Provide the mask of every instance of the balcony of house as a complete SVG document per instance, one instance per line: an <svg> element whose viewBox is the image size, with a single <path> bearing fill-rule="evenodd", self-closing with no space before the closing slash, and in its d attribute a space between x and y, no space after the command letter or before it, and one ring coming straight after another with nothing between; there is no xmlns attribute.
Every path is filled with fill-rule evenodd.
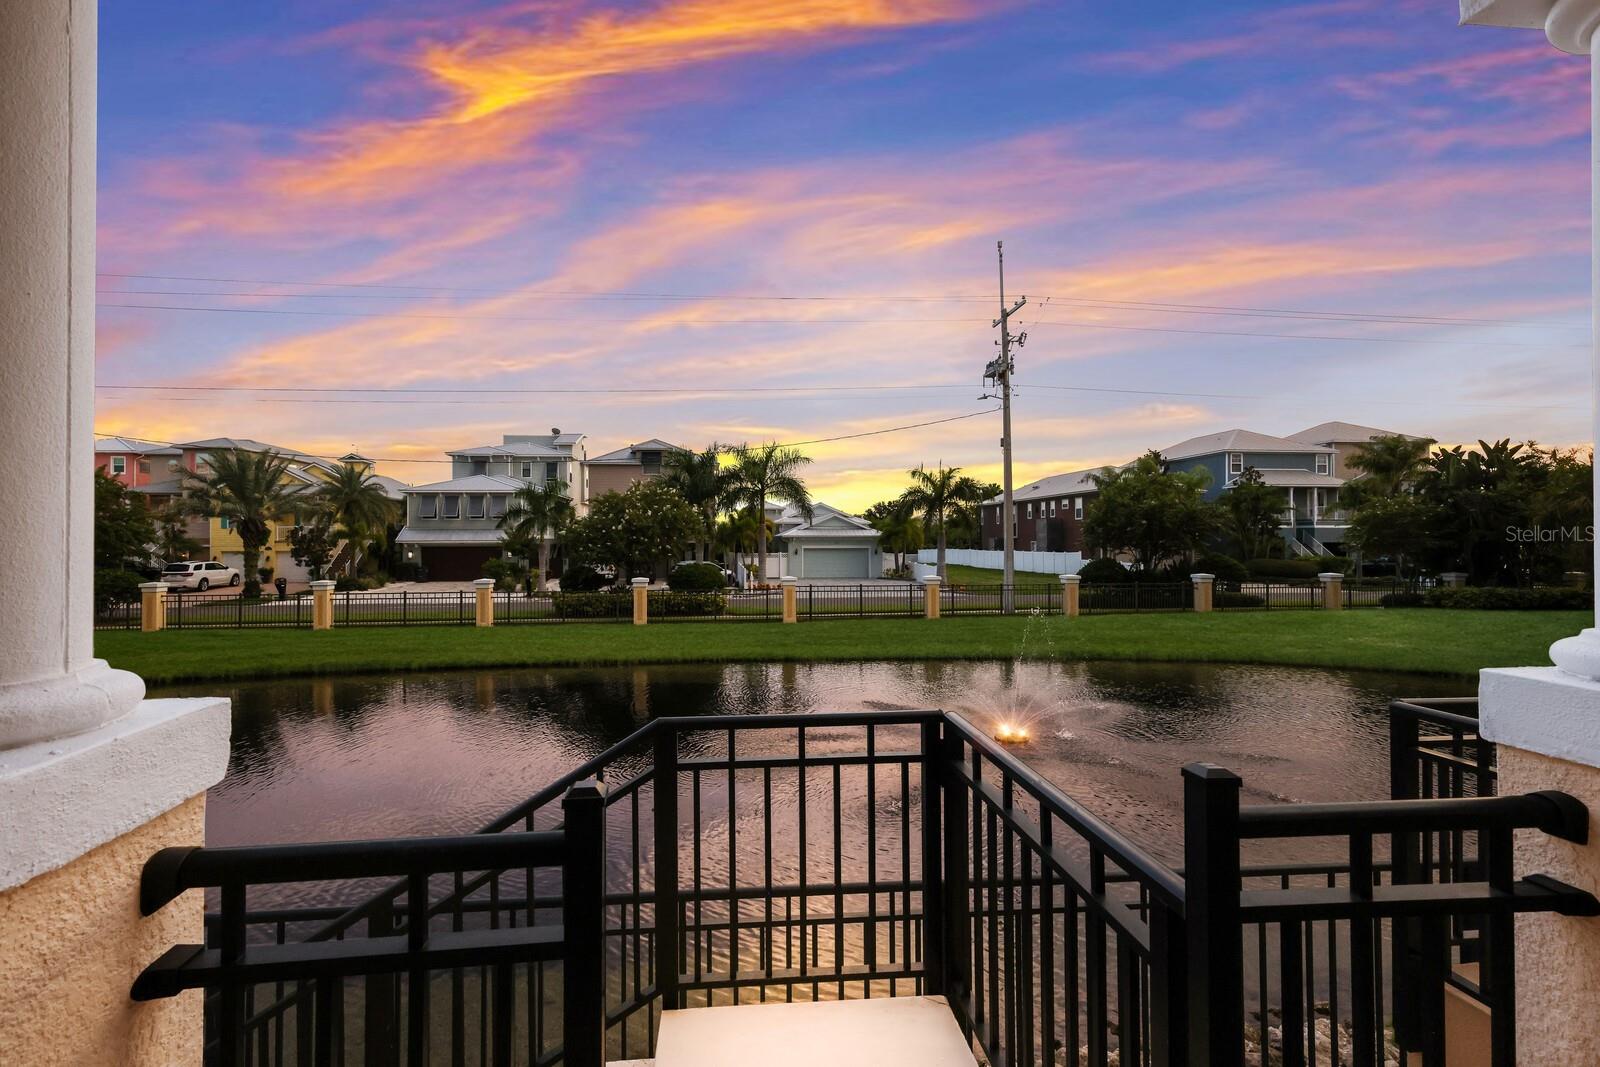
<svg viewBox="0 0 1600 1067"><path fill-rule="evenodd" d="M139 905L150 915L191 890L210 894L203 942L172 945L131 987L140 1002L203 990L207 1062L232 1064L652 1062L658 1066L829 1063L838 1065L1355 1063L1515 1064L1519 1012L1512 972L1521 915L1595 916L1600 902L1511 852L1514 833L1580 844L1588 836L1588 810L1564 792L1499 793L1496 747L1479 737L1471 700L1393 705L1389 797L1348 804L1260 803L1237 774L1211 764L1183 767L1183 862L1173 867L1029 768L1009 746L958 714L930 711L659 717L467 836L161 850L145 863ZM253 907L251 896L287 882L317 884L316 906ZM1290 860L1253 861L1265 841Z"/></svg>

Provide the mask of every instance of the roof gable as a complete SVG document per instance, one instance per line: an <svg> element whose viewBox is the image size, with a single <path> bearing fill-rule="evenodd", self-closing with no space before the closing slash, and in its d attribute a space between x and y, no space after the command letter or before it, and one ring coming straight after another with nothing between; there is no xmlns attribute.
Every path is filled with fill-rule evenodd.
<svg viewBox="0 0 1600 1067"><path fill-rule="evenodd" d="M1324 447L1286 438L1282 438L1243 429L1236 428L1216 433L1191 438L1161 450L1162 457L1168 461L1231 452L1260 452L1323 453L1333 451Z"/></svg>

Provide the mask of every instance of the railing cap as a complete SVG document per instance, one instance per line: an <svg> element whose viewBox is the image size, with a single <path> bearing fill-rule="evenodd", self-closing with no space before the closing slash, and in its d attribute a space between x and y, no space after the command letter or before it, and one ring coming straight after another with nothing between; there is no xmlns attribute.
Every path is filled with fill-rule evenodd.
<svg viewBox="0 0 1600 1067"><path fill-rule="evenodd" d="M936 574L922 576L919 580L925 584L938 585L942 581L941 577Z"/></svg>
<svg viewBox="0 0 1600 1067"><path fill-rule="evenodd" d="M322 580L316 580L309 583L311 589L316 590L333 590L336 586L336 581L324 579Z"/></svg>
<svg viewBox="0 0 1600 1067"><path fill-rule="evenodd" d="M494 579L485 577L474 580L473 584L476 589L481 589L492 588L495 583Z"/></svg>
<svg viewBox="0 0 1600 1067"><path fill-rule="evenodd" d="M158 591L165 591L167 587L163 582L158 581L140 583L139 588L141 592Z"/></svg>
<svg viewBox="0 0 1600 1067"><path fill-rule="evenodd" d="M1321 580L1325 582L1337 580L1342 580L1345 576L1343 572L1320 572L1317 577Z"/></svg>
<svg viewBox="0 0 1600 1067"><path fill-rule="evenodd" d="M797 577L788 575L783 575L779 580L781 585L797 585Z"/></svg>
<svg viewBox="0 0 1600 1067"><path fill-rule="evenodd" d="M1081 582L1081 576L1077 574L1062 574L1057 576L1062 584L1077 584Z"/></svg>
<svg viewBox="0 0 1600 1067"><path fill-rule="evenodd" d="M650 580L645 577L635 577L631 579L631 585L636 588L641 587L648 587Z"/></svg>
<svg viewBox="0 0 1600 1067"><path fill-rule="evenodd" d="M1214 582L1216 575L1212 573L1197 572L1190 575L1191 580L1196 583Z"/></svg>

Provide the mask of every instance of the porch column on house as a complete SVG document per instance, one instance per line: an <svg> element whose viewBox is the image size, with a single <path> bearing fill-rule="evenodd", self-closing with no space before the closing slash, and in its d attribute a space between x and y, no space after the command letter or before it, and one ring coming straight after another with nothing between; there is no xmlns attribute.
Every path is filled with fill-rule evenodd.
<svg viewBox="0 0 1600 1067"><path fill-rule="evenodd" d="M1600 892L1600 828L1594 825L1600 809L1600 634L1593 626L1551 645L1552 666L1491 669L1480 674L1480 733L1498 745L1498 791L1507 794L1551 789L1566 790L1586 803L1591 813L1590 843L1581 846L1532 833L1517 835L1517 869L1539 871L1592 892ZM1600 1063L1600 1027L1594 1026L1593 999L1600 986L1600 919L1543 915L1517 917L1516 980L1518 1063ZM1600 0L1460 0L1462 23L1543 30L1552 46L1591 59L1592 124L1600 117L1600 35ZM1600 383L1600 289L1600 242L1592 244L1591 391ZM1600 130L1591 125L1591 211L1600 218ZM1595 440L1600 440L1600 398L1596 396L1594 412Z"/></svg>
<svg viewBox="0 0 1600 1067"><path fill-rule="evenodd" d="M149 920L138 916L136 880L143 860L161 846L202 842L204 790L221 778L227 759L229 712L226 700L145 700L142 680L93 656L93 393L95 312L96 0L5 0L0 6L0 361L7 374L0 400L0 586L0 999L0 1049L27 1050L31 1062L148 1064L199 1061L199 1003L177 1000L135 1007L127 996L132 975L175 941L198 940L202 903L196 893Z"/></svg>

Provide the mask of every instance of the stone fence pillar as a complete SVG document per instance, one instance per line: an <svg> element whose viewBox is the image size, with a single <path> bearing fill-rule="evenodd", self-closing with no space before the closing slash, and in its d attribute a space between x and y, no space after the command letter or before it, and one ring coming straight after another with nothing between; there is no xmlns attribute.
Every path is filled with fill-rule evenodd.
<svg viewBox="0 0 1600 1067"><path fill-rule="evenodd" d="M648 624L648 591L649 579L644 577L636 577L631 580L632 598L632 620L634 625L639 626Z"/></svg>
<svg viewBox="0 0 1600 1067"><path fill-rule="evenodd" d="M782 576L780 580L782 617L782 623L797 623L797 579L792 576Z"/></svg>
<svg viewBox="0 0 1600 1067"><path fill-rule="evenodd" d="M924 616L929 619L938 619L940 615L940 600L941 578L935 574L920 579L923 584Z"/></svg>
<svg viewBox="0 0 1600 1067"><path fill-rule="evenodd" d="M1340 610L1343 606L1343 584L1344 576L1342 572L1320 572L1318 577L1322 585L1322 608L1326 610Z"/></svg>
<svg viewBox="0 0 1600 1067"><path fill-rule="evenodd" d="M1215 575L1207 573L1194 573L1190 575L1193 585L1193 610L1198 613L1212 612L1214 606L1214 593Z"/></svg>
<svg viewBox="0 0 1600 1067"><path fill-rule="evenodd" d="M141 602L141 631L146 632L154 632L162 630L165 625L165 601L164 597L166 586L161 581L140 584Z"/></svg>
<svg viewBox="0 0 1600 1067"><path fill-rule="evenodd" d="M1067 617L1077 617L1080 613L1080 592L1081 578L1075 574L1064 574L1059 576L1062 587L1062 614Z"/></svg>
<svg viewBox="0 0 1600 1067"><path fill-rule="evenodd" d="M310 583L313 599L312 630L327 630L332 628L334 616L333 595L336 584L334 580L318 580Z"/></svg>
<svg viewBox="0 0 1600 1067"><path fill-rule="evenodd" d="M493 595L495 583L493 578L481 578L474 581L475 604L475 626L480 627L492 627L494 623Z"/></svg>

